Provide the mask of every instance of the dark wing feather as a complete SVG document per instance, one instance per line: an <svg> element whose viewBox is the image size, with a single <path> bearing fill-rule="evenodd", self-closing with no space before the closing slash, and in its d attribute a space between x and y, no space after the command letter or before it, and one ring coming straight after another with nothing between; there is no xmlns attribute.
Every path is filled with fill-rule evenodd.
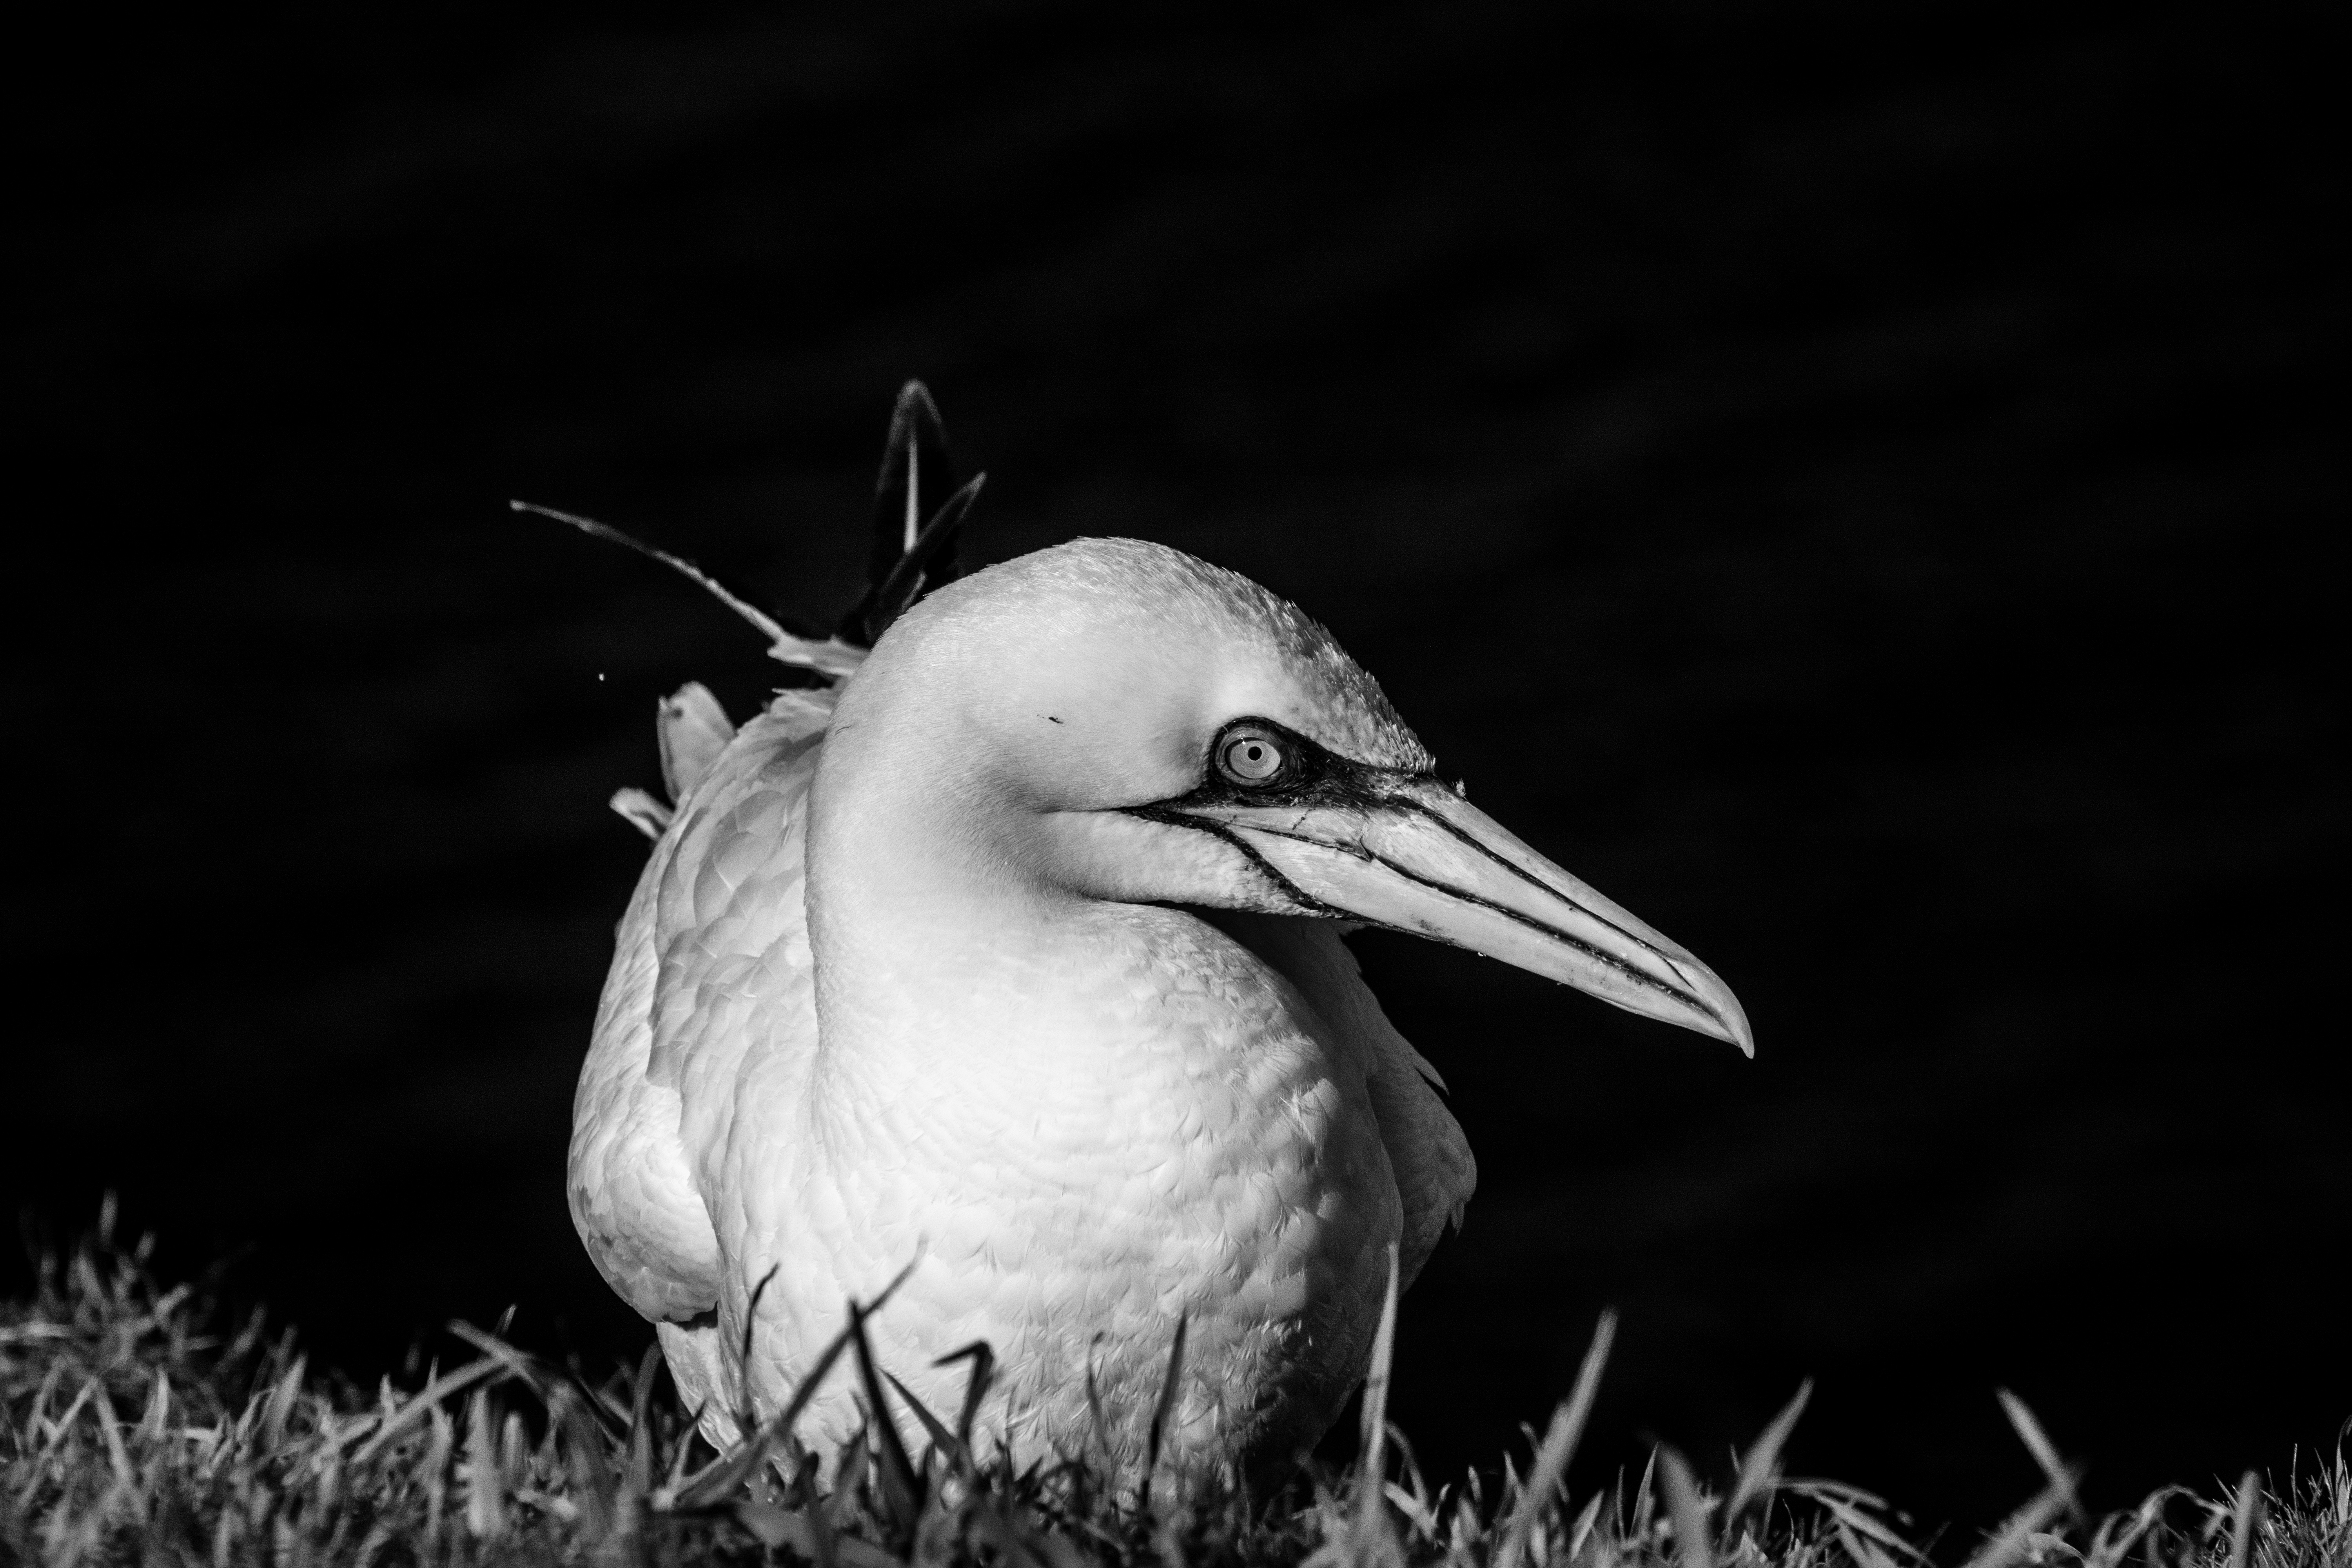
<svg viewBox="0 0 2352 1568"><path fill-rule="evenodd" d="M895 407L877 488L866 592L843 620L837 633L844 640L870 647L891 623L925 593L958 576L957 552L963 518L978 490L978 479L961 488L937 408L922 382L910 381L902 388Z"/></svg>

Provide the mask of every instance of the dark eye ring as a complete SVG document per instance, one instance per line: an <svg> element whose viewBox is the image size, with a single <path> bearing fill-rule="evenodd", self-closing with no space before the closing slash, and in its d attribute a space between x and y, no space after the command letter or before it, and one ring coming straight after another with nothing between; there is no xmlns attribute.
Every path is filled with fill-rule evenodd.
<svg viewBox="0 0 2352 1568"><path fill-rule="evenodd" d="M1238 728L1218 740L1213 757L1219 773L1231 783L1246 788L1261 788L1275 783L1285 773L1289 758L1283 741L1259 728Z"/></svg>

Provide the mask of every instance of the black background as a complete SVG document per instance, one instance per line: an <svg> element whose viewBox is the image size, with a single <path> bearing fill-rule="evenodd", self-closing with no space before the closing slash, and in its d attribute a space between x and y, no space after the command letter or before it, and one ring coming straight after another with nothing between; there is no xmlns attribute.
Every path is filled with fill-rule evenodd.
<svg viewBox="0 0 2352 1568"><path fill-rule="evenodd" d="M756 637L657 567L503 508L511 495L587 511L681 550L791 616L828 620L857 589L865 498L897 383L927 377L962 457L992 475L971 539L985 560L1088 532L1160 539L1259 576L1330 623L1485 808L1707 959L1750 1010L1757 1061L1463 954L1372 935L1360 948L1396 1020L1445 1071L1482 1161L1481 1196L1407 1304L1395 1405L1438 1473L1492 1458L1562 1394L1601 1304L1625 1320L1580 1488L1664 1436L1713 1464L1815 1374L1795 1462L1982 1524L2036 1484L1991 1391L2022 1393L2109 1504L2330 1441L2352 1398L2334 1281L2345 1226L2342 704L2330 623L2339 616L2341 279L2323 289L2325 61L2340 57L2319 12L1708 5L1214 10L1003 5L635 18L312 9L204 36L88 35L34 52L12 544L12 1027L0 1194L69 1232L110 1186L180 1268L249 1247L231 1278L363 1376L444 1320L520 1303L520 1337L602 1361L644 1342L578 1250L560 1190L571 1084L641 841L603 805L614 786L654 784L653 699L699 677L740 717L771 683Z"/></svg>

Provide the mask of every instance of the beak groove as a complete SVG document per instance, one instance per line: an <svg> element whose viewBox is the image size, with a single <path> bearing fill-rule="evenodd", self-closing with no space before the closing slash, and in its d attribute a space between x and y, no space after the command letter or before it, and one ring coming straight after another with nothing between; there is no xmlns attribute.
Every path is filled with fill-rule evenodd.
<svg viewBox="0 0 2352 1568"><path fill-rule="evenodd" d="M1694 956L1540 855L1449 789L1417 779L1390 779L1353 799L1277 805L1234 800L1169 804L1151 814L1157 818L1213 832L1240 849L1284 894L1310 912L1365 921L1471 949L1588 992L1616 1005L1725 1040L1752 1057L1752 1032L1731 990Z"/></svg>
<svg viewBox="0 0 2352 1568"><path fill-rule="evenodd" d="M1515 878L1615 931L1622 940L1653 953L1680 981L1689 994L1687 1004L1724 1022L1719 1012L1697 994L1699 989L1675 953L1655 943L1628 924L1622 924L1509 859L1453 821L1409 796L1397 796L1385 804L1420 815ZM1516 911L1503 911L1549 931L1552 928ZM1618 961L1588 944L1580 943L1598 959L1614 963ZM1553 931L1562 940L1575 943L1578 940L1565 931ZM1412 875L1405 867L1391 866L1399 875ZM1457 897L1475 897L1441 888ZM1573 878L1561 879L1574 884Z"/></svg>

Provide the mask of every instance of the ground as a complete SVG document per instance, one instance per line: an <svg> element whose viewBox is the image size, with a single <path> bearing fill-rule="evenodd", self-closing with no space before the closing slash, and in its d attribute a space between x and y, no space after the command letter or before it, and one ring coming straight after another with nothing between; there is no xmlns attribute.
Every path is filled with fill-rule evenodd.
<svg viewBox="0 0 2352 1568"><path fill-rule="evenodd" d="M41 1259L35 1295L0 1309L0 1561L190 1563L814 1562L828 1568L878 1568L895 1562L1070 1568L1113 1564L1550 1564L1623 1568L1905 1568L1938 1562L1988 1568L2021 1562L2229 1568L2340 1568L2352 1559L2352 1474L2341 1453L2206 1493L2167 1488L2131 1510L2093 1520L2074 1506L2072 1471L2023 1405L2008 1400L2011 1421L2048 1477L2042 1491L1990 1531L1945 1530L1928 1538L1877 1498L1832 1482L1783 1477L1777 1460L1810 1384L1713 1485L1672 1447L1659 1445L1645 1473L1581 1494L1562 1483L1604 1366L1614 1321L1602 1320L1578 1384L1531 1455L1512 1456L1500 1484L1433 1484L1375 1412L1352 1463L1307 1470L1281 1498L1111 1496L1092 1481L1086 1458L1020 1475L978 1462L970 1427L888 1395L860 1340L845 1331L829 1375L856 1377L894 1419L843 1459L829 1494L790 1430L790 1410L723 1457L710 1451L676 1405L655 1355L598 1384L467 1325L451 1326L465 1359L413 1387L366 1391L309 1365L292 1331L270 1335L259 1312L227 1332L199 1289L159 1287L148 1270L149 1245L120 1250L101 1236L69 1257Z"/></svg>

